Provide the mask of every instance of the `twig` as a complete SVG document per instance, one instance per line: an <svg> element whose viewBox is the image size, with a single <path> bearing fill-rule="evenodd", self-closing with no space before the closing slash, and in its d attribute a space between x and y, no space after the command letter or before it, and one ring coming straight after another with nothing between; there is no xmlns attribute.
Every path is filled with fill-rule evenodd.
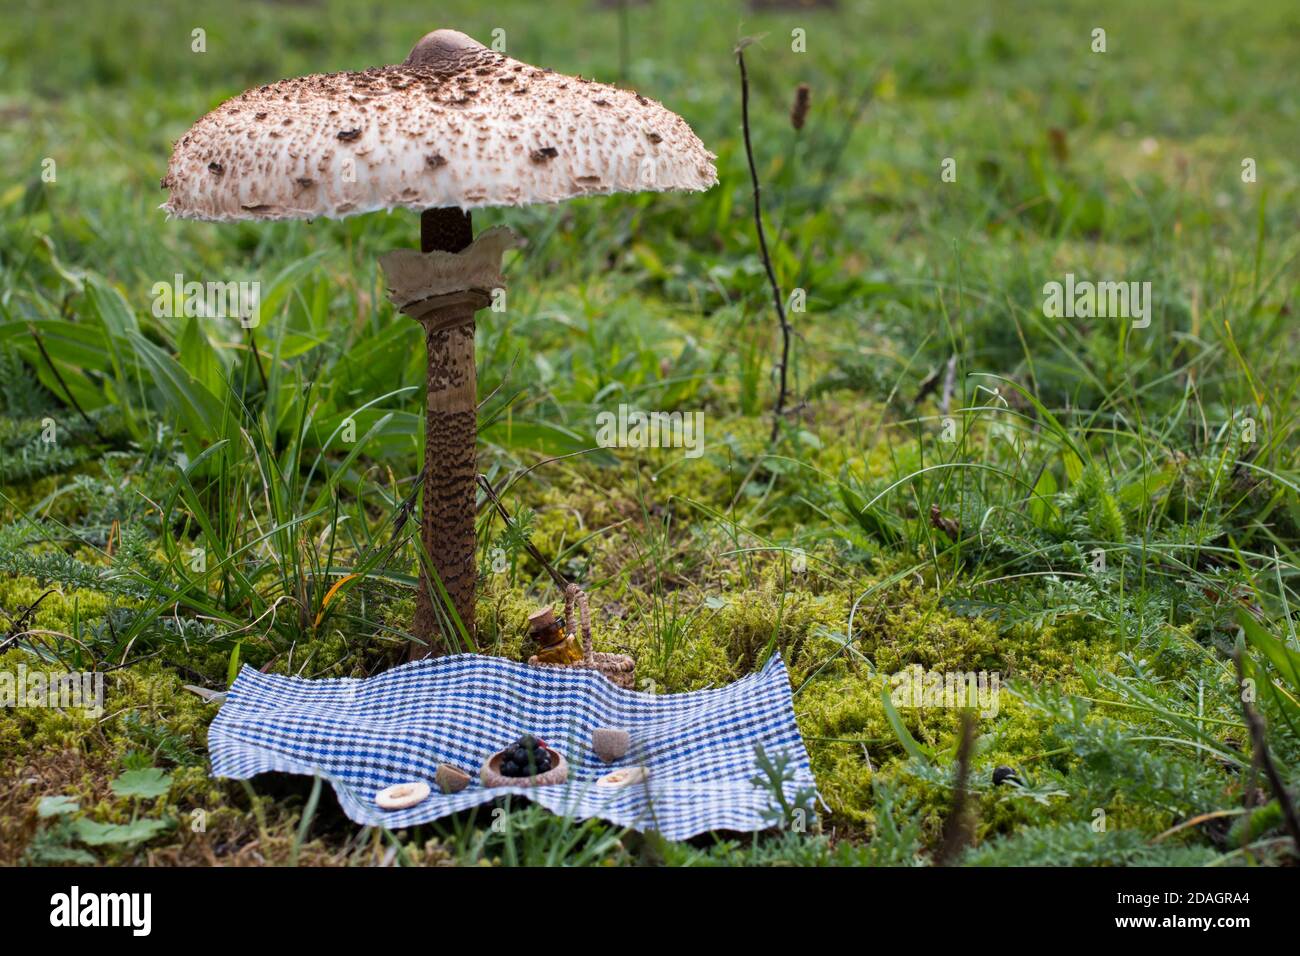
<svg viewBox="0 0 1300 956"><path fill-rule="evenodd" d="M957 356L954 352L948 361L944 377L941 400L939 406L941 414L947 416L950 409L955 386L955 378L957 366Z"/></svg>
<svg viewBox="0 0 1300 956"><path fill-rule="evenodd" d="M259 351L256 342L253 327L249 326L247 330L248 334L249 342L254 360L264 392L269 393L269 385L267 377L262 365Z"/></svg>
<svg viewBox="0 0 1300 956"><path fill-rule="evenodd" d="M80 416L91 429L101 443L105 444L106 440L93 422L77 401L49 355L35 327L29 323L29 330L47 366L65 393L69 401Z"/></svg>
<svg viewBox="0 0 1300 956"><path fill-rule="evenodd" d="M782 351L779 366L779 389L773 413L773 425L769 442L775 443L778 438L788 392L788 368L791 337L791 329L785 311L781 292L770 257L762 219L761 190L752 148L749 118L749 88L743 50L751 41L746 38L735 49L738 62L741 82L743 137L753 190L754 214L758 240L767 276L772 289L773 298L782 334Z"/></svg>
<svg viewBox="0 0 1300 956"><path fill-rule="evenodd" d="M561 575L531 542L528 538L521 536L520 540L531 557L543 566L553 581L562 592L568 589L570 582ZM498 511L507 526L517 527L512 517L505 508L488 478L480 473L477 478L486 495Z"/></svg>
<svg viewBox="0 0 1300 956"><path fill-rule="evenodd" d="M1296 852L1300 855L1300 822L1294 805L1269 751L1262 719L1243 694L1241 703L1244 716L1250 732L1254 762L1262 768L1282 811L1286 829L1295 846ZM1238 648L1233 654L1238 676L1239 686L1243 686L1246 679L1242 649Z"/></svg>
<svg viewBox="0 0 1300 956"><path fill-rule="evenodd" d="M399 535L413 511L424 477L423 471L414 478L412 490L399 506L395 513L393 530L390 539L390 544L396 544Z"/></svg>
<svg viewBox="0 0 1300 956"><path fill-rule="evenodd" d="M517 351L511 361L510 365L502 377L500 382L481 400L477 403L477 409L481 411L494 396L502 389L513 373L519 358L519 354ZM516 395L523 393L517 392Z"/></svg>
<svg viewBox="0 0 1300 956"><path fill-rule="evenodd" d="M1164 831L1149 842L1153 844L1159 843L1170 836L1189 828L1213 820L1242 815L1248 811L1244 809L1221 809L1200 814L1183 821Z"/></svg>
<svg viewBox="0 0 1300 956"><path fill-rule="evenodd" d="M545 458L538 461L526 468L512 475L508 483L503 487L502 492L508 491L517 481L525 477L533 471L545 465L570 458L601 451L601 446L596 446L564 454Z"/></svg>
<svg viewBox="0 0 1300 956"><path fill-rule="evenodd" d="M412 489L408 495L398 506L393 515L393 529L390 536L387 553L377 567L378 572L386 569L389 562L395 554L401 542L401 533L414 510L424 477L423 470L415 477Z"/></svg>
<svg viewBox="0 0 1300 956"><path fill-rule="evenodd" d="M27 628L35 612L39 606L50 594L57 593L55 588L50 588L40 595L32 604L18 607L11 621L3 640L0 640L0 651L2 651L9 645L28 633Z"/></svg>
<svg viewBox="0 0 1300 956"><path fill-rule="evenodd" d="M964 710L962 714L961 735L956 757L956 768L952 808L944 824L942 843L934 861L935 866L947 866L952 864L970 840L972 827L967 808L967 784L970 758L974 740L975 721L969 710Z"/></svg>
<svg viewBox="0 0 1300 956"><path fill-rule="evenodd" d="M401 533L414 510L424 477L422 470L415 478L410 493L397 506L393 513L393 526L387 546L387 552L375 568L376 573L385 570L401 544ZM375 545L362 555L360 561L353 566L361 566L373 554L377 552L380 546ZM367 575L373 572L366 572Z"/></svg>
<svg viewBox="0 0 1300 956"><path fill-rule="evenodd" d="M912 399L912 405L918 405L938 388L941 376L941 372L937 369L932 369L925 377L920 384L916 393Z"/></svg>

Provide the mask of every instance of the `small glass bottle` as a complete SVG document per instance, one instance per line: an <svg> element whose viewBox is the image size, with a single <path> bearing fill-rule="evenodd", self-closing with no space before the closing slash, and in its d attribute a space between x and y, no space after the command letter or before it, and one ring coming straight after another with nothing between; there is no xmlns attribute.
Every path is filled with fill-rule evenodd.
<svg viewBox="0 0 1300 956"><path fill-rule="evenodd" d="M538 662L543 663L565 665L580 662L584 657L582 649L575 637L566 633L564 627L565 623L563 617L557 620L552 607L546 606L528 617L531 638L539 645L536 655Z"/></svg>

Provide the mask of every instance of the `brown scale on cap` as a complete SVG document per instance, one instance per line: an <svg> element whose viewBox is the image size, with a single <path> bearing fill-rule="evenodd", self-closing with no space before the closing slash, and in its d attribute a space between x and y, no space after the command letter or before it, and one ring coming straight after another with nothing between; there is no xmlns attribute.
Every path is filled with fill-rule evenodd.
<svg viewBox="0 0 1300 956"><path fill-rule="evenodd" d="M351 215L386 208L476 207L554 202L584 195L624 192L707 189L717 181L713 158L682 119L641 94L529 66L492 51L458 31L438 30L421 38L402 65L284 80L248 91L206 115L176 144L163 183L171 193L163 208L177 217L208 220L308 218Z"/></svg>

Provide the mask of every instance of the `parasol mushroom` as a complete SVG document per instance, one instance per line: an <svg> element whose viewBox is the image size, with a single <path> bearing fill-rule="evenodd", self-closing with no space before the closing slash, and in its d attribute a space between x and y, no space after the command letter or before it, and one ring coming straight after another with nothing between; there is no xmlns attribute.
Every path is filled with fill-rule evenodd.
<svg viewBox="0 0 1300 956"><path fill-rule="evenodd" d="M475 313L490 303L492 290L504 287L500 257L520 241L507 227L495 227L474 238L469 210L479 207L554 202L580 196L638 191L705 190L717 182L713 158L682 118L633 91L540 69L509 58L452 29L424 35L401 65L283 80L242 93L201 118L175 145L162 186L170 192L163 209L177 217L212 221L338 218L397 206L421 211L421 251L396 250L381 257L393 305L425 327L428 375L421 542L456 613L472 637L474 627L477 394L474 349ZM412 657L446 649L428 577L423 562L413 630Z"/></svg>

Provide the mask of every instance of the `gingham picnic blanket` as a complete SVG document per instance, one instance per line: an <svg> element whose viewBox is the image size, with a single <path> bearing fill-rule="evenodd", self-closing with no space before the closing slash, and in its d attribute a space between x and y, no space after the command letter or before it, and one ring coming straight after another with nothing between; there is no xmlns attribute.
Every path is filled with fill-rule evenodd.
<svg viewBox="0 0 1300 956"><path fill-rule="evenodd" d="M669 839L681 839L710 830L755 831L770 825L764 814L774 805L774 793L751 782L758 772L755 744L771 756L788 752L793 775L786 785L787 796L815 786L807 754L794 719L791 690L784 662L774 654L762 670L725 687L680 694L658 695L620 689L598 674L582 669L539 668L494 657L464 654L408 663L373 678L313 680L263 673L245 665L209 729L213 775L244 780L267 770L321 776L332 784L343 809L356 823L396 828L422 824L509 794L530 798L553 812L580 819L598 817L639 830L656 830ZM562 786L484 788L477 775L483 760L526 733L536 734L570 761L569 781ZM391 784L427 781L433 794L415 807L386 812L375 805L375 793ZM610 766L591 750L592 730L601 726L628 730L634 743L628 754ZM443 795L433 782L439 762L461 767L473 776L469 788L457 794ZM648 767L649 782L619 789L597 788L593 782L614 768Z"/></svg>

